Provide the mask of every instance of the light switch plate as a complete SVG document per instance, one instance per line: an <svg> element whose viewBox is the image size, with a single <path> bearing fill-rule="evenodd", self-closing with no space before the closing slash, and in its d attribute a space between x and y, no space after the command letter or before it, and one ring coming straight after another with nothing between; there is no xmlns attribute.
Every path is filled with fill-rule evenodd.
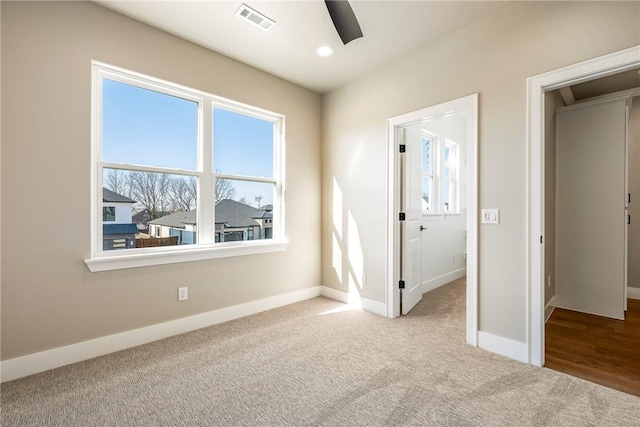
<svg viewBox="0 0 640 427"><path fill-rule="evenodd" d="M483 224L499 224L500 220L499 209L482 209L481 213L482 221Z"/></svg>

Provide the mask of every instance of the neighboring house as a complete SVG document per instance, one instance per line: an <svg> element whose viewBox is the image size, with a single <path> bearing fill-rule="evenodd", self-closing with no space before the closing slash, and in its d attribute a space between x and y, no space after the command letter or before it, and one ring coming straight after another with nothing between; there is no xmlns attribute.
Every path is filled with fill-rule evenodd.
<svg viewBox="0 0 640 427"><path fill-rule="evenodd" d="M271 239L273 236L273 205L267 205L264 209L253 214L252 217L254 219L258 222L261 228L261 237L258 238L267 239Z"/></svg>
<svg viewBox="0 0 640 427"><path fill-rule="evenodd" d="M148 223L151 219L151 215L146 207L141 210L136 212L132 217L132 223L136 224L139 232L144 233L149 233L149 227ZM170 215L170 212L162 212L157 216L160 217Z"/></svg>
<svg viewBox="0 0 640 427"><path fill-rule="evenodd" d="M215 242L267 239L272 238L272 205L268 206L263 210L229 199L224 199L215 205ZM174 213L149 222L149 236L157 238L178 236L178 244L191 244L196 243L197 219L197 209L189 211Z"/></svg>
<svg viewBox="0 0 640 427"><path fill-rule="evenodd" d="M136 201L103 187L103 250L113 250L120 249L135 248L135 236L138 232L138 228L132 222L132 206Z"/></svg>
<svg viewBox="0 0 640 427"><path fill-rule="evenodd" d="M178 237L178 245L185 244L192 244L196 243L197 219L197 212L195 209L190 211L184 211L178 212L164 216L148 222L149 234L150 238L159 238Z"/></svg>
<svg viewBox="0 0 640 427"><path fill-rule="evenodd" d="M260 219L266 215L266 210L261 210L245 204L229 199L224 199L217 203L215 207L215 242L235 241L246 240L257 240L267 238L271 238L272 234L271 230L272 214L270 209L269 214L268 225L266 219ZM268 226L269 231L265 232Z"/></svg>

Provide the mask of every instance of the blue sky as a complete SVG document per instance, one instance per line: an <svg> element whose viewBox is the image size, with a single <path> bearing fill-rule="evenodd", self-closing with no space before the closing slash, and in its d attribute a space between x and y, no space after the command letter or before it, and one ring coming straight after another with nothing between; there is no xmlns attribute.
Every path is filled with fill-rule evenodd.
<svg viewBox="0 0 640 427"><path fill-rule="evenodd" d="M197 106L195 102L110 80L103 79L103 161L195 170L197 166ZM273 178L273 123L218 108L214 111L214 146L213 159L214 169L223 172ZM237 200L243 197L253 205L256 196L263 195L262 205L273 203L272 186L268 184L233 181Z"/></svg>

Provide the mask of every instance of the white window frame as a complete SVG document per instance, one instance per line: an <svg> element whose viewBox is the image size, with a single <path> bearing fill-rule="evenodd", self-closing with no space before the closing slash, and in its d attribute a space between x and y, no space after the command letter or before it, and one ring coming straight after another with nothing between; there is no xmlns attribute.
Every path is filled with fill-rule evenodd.
<svg viewBox="0 0 640 427"><path fill-rule="evenodd" d="M93 60L92 65L92 173L91 210L92 220L91 257L84 260L91 272L166 264L281 251L286 249L284 206L285 201L284 170L285 137L284 116L279 114L226 99L207 93L102 63ZM102 79L113 80L189 100L198 103L198 161L196 169L189 170L102 161ZM103 171L106 168L189 176L198 178L198 227L197 244L180 246L129 249L117 251L102 251L102 205ZM219 108L274 123L274 159L273 178L267 178L217 173L213 169L213 108ZM215 212L214 181L217 177L274 184L273 217L273 239L259 240L215 243Z"/></svg>
<svg viewBox="0 0 640 427"><path fill-rule="evenodd" d="M427 176L432 177L433 189L431 208L430 210L423 210L423 216L435 220L442 216L451 216L460 215L460 208L459 197L460 191L459 187L460 183L460 144L427 131L423 129L421 138L432 141L432 174L428 174L424 173L424 166L421 164L421 177ZM447 211L444 205L445 186L448 180L444 175L445 147L454 147L455 157L453 176L451 180L454 184L453 206ZM423 153L421 153L421 163L424 158Z"/></svg>

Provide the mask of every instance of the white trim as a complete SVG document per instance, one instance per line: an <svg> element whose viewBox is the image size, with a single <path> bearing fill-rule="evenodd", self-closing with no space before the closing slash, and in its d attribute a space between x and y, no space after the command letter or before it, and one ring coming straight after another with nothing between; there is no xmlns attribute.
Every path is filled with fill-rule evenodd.
<svg viewBox="0 0 640 427"><path fill-rule="evenodd" d="M97 272L141 267L177 263L197 261L229 257L260 254L285 251L289 243L269 240L264 240L265 244L261 241L251 241L251 244L242 244L246 242L230 242L229 245L221 244L210 245L206 247L193 245L187 249L172 250L168 247L161 251L140 253L129 253L125 255L103 256L83 260L91 272Z"/></svg>
<svg viewBox="0 0 640 427"><path fill-rule="evenodd" d="M467 255L466 334L466 340L469 345L477 346L477 294L478 284L477 280L478 260L478 93L388 119L388 163L387 268L387 316L391 318L399 317L399 292L397 284L399 279L399 226L397 220L399 208L399 193L397 175L399 170L398 137L398 128L453 111L467 111L467 246L466 251Z"/></svg>
<svg viewBox="0 0 640 427"><path fill-rule="evenodd" d="M373 300L326 286L321 286L321 295L327 298L344 303L356 308L360 308L378 315L386 317L387 315L387 307L385 303Z"/></svg>
<svg viewBox="0 0 640 427"><path fill-rule="evenodd" d="M632 299L640 300L640 286L636 287L627 286L627 298Z"/></svg>
<svg viewBox="0 0 640 427"><path fill-rule="evenodd" d="M516 360L522 362L527 362L527 345L524 343L488 333L479 330L478 335L478 347L491 352Z"/></svg>
<svg viewBox="0 0 640 427"><path fill-rule="evenodd" d="M544 92L557 89L585 81L626 71L640 66L640 45L624 50L532 77L527 79L527 108L526 131L527 153L527 220L526 272L527 288L526 298L527 322L526 334L527 350L527 362L540 367L544 365L544 245L540 244L540 237L544 235L544 144L543 140L544 122Z"/></svg>
<svg viewBox="0 0 640 427"><path fill-rule="evenodd" d="M154 325L52 349L7 360L0 362L1 381L4 382L56 368L166 338L272 309L316 297L321 295L321 286L315 286L310 288L245 303Z"/></svg>
<svg viewBox="0 0 640 427"><path fill-rule="evenodd" d="M545 307L545 323L547 322L552 314L556 307L556 296L554 295L550 300Z"/></svg>
<svg viewBox="0 0 640 427"><path fill-rule="evenodd" d="M423 282L422 284L423 290L422 292L424 293L428 292L453 281L463 277L466 275L466 268L462 268L457 270L444 274L440 276Z"/></svg>

